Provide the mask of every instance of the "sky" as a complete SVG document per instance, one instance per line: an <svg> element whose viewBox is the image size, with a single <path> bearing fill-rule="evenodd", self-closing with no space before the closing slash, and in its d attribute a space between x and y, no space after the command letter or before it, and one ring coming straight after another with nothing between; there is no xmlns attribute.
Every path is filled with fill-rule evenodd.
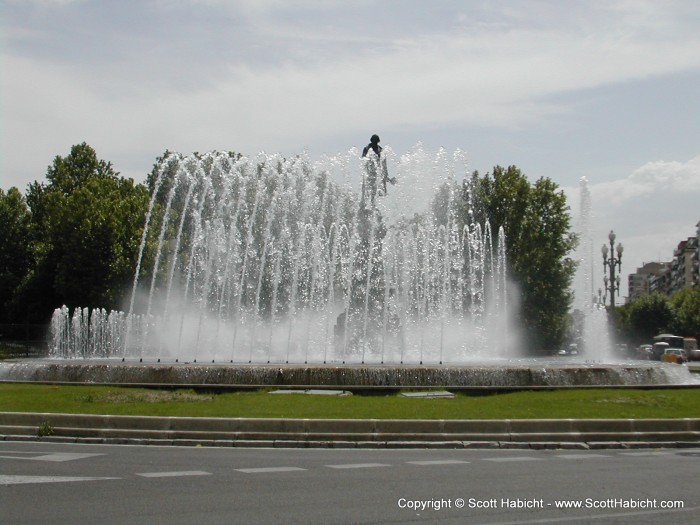
<svg viewBox="0 0 700 525"><path fill-rule="evenodd" d="M43 179L55 156L67 156L72 145L87 142L122 175L141 183L164 150L189 153L222 150L252 155L263 152L291 155L304 152L314 159L363 147L374 132L396 153L408 152L420 142L427 151L460 150L467 155L468 169L486 173L496 165L516 165L532 180L549 177L568 195L575 227L578 219L580 179L586 177L593 201L593 246L605 243L612 228L625 249L622 262L623 296L627 293L626 276L647 262L670 260L679 242L695 235L700 214L700 6L696 0L531 0L493 1L355 0L351 2L307 0L0 0L0 188L25 187ZM602 281L602 257L593 277Z"/></svg>

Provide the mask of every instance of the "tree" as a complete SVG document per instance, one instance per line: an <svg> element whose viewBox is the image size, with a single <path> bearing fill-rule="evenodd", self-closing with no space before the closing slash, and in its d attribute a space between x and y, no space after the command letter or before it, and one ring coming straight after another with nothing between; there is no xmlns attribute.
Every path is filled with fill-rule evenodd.
<svg viewBox="0 0 700 525"><path fill-rule="evenodd" d="M684 288L673 295L670 299L670 304L673 310L673 319L670 325L674 334L692 337L700 337L700 289Z"/></svg>
<svg viewBox="0 0 700 525"><path fill-rule="evenodd" d="M103 160L99 160L94 149L84 142L82 144L73 146L69 155L65 157L56 156L52 165L48 168L46 177L49 182L49 189L68 195L93 179L103 179L116 180L119 176L113 169L111 163Z"/></svg>
<svg viewBox="0 0 700 525"><path fill-rule="evenodd" d="M32 213L32 233L36 264L20 288L16 307L20 314L36 322L46 321L54 309L62 304L70 306L117 308L126 286L133 276L145 214L148 206L148 195L145 186L134 184L133 180L121 178L112 168L110 163L98 159L94 149L83 143L72 147L68 157L57 156L47 171L48 184L36 182L30 185L27 200Z"/></svg>
<svg viewBox="0 0 700 525"><path fill-rule="evenodd" d="M627 312L621 320L627 319L627 325L624 329L627 333L630 341L636 344L648 343L652 341L653 337L670 329L673 318L673 310L671 304L666 296L659 293L654 293L640 298L625 306Z"/></svg>
<svg viewBox="0 0 700 525"><path fill-rule="evenodd" d="M463 198L468 209L462 216L464 221L479 223L490 222L493 231L497 232L502 227L506 235L507 255L511 276L519 285L521 312L521 322L530 349L547 352L561 344L567 332L569 320L568 311L572 299L570 287L575 270L575 263L566 256L576 247L576 237L570 231L570 217L565 195L549 178L540 178L533 185L515 165L507 168L495 166L492 173L481 177L476 171L471 180L465 181Z"/></svg>
<svg viewBox="0 0 700 525"><path fill-rule="evenodd" d="M29 242L30 222L31 217L25 199L17 188L12 187L6 193L0 188L0 323L12 320L9 312L10 300L17 288L29 271L31 260L31 255Z"/></svg>

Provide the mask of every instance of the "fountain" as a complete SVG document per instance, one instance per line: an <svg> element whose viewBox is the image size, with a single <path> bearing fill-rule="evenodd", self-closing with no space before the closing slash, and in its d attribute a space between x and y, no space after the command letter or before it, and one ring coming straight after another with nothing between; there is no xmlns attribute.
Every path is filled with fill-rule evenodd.
<svg viewBox="0 0 700 525"><path fill-rule="evenodd" d="M126 311L57 308L53 318L51 359L41 364L18 363L1 374L27 379L111 382L224 383L266 385L483 385L487 386L670 383L668 366L620 364L601 366L597 352L593 363L522 359L506 277L506 235L469 219L471 192L463 192L459 178L467 174L462 152L429 154L419 145L405 155L398 155L386 147L382 162L360 158L357 149L313 164L305 154L290 159L262 154L252 158L222 152L190 155L168 154L151 180L152 193L133 284ZM585 302L579 307L595 319L602 315ZM587 339L600 330L600 324L587 324ZM387 165L398 184L386 188ZM582 207L582 216L590 216L590 204ZM588 190L582 181L582 199Z"/></svg>
<svg viewBox="0 0 700 525"><path fill-rule="evenodd" d="M287 160L266 154L253 159L215 152L199 156L170 155L157 172L128 312L116 312L58 309L52 324L55 357L108 357L241 363L418 363L461 363L472 357L508 356L507 294L505 275L505 236L502 230L494 236L488 224L460 224L457 216L462 197L454 172L465 163L459 152L449 162L443 150L433 159L420 149L398 159L385 151L399 184L385 193L365 181L377 167L372 159L359 159L353 154L328 160L327 167L315 168L304 156ZM429 200L439 188L444 202ZM352 181L363 181L359 193L353 191Z"/></svg>
<svg viewBox="0 0 700 525"><path fill-rule="evenodd" d="M577 230L579 237L579 241L576 252L578 264L573 286L574 292L573 308L574 318L578 318L579 322L577 338L580 349L587 359L599 362L614 362L620 359L613 352L613 344L609 331L608 317L604 305L598 304L595 298L594 285L594 259L592 233L592 201L587 178L583 177L580 181L579 188L580 203Z"/></svg>

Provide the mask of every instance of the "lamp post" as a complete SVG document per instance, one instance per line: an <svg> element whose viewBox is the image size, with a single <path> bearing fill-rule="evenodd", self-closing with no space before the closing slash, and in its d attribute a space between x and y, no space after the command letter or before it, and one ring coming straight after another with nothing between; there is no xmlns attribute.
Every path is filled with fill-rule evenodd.
<svg viewBox="0 0 700 525"><path fill-rule="evenodd" d="M605 293L610 292L610 305L611 311L614 311L615 301L615 291L619 297L620 284L620 275L615 275L616 266L619 273L621 270L621 259L623 251L623 247L620 242L615 249L614 243L616 238L615 233L611 230L608 236L610 248L604 243L602 247L603 264L605 269L609 271L609 275L604 275ZM616 258L613 252L618 253Z"/></svg>

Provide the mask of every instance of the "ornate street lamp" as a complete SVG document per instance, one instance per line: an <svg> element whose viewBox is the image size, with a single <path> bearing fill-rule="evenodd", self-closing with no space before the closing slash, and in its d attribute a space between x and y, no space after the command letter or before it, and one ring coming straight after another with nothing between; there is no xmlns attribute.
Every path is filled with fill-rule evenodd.
<svg viewBox="0 0 700 525"><path fill-rule="evenodd" d="M605 294L610 293L610 306L613 311L615 304L615 291L619 297L620 283L621 280L619 275L615 275L615 269L621 272L621 259L624 248L620 242L615 249L614 242L616 238L615 233L611 230L608 236L610 248L604 243L601 250L602 252L604 268L609 271L609 277L606 275L604 276ZM616 250L617 257L612 253Z"/></svg>

